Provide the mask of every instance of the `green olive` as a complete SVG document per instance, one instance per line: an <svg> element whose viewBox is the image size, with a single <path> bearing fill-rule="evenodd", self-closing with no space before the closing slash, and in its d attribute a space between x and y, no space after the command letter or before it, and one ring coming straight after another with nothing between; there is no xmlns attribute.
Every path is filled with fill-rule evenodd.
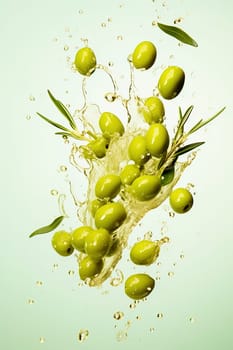
<svg viewBox="0 0 233 350"><path fill-rule="evenodd" d="M94 153L97 158L102 158L106 155L106 151L108 147L108 142L105 138L101 136L92 141L88 144L87 143L87 148L88 148Z"/></svg>
<svg viewBox="0 0 233 350"><path fill-rule="evenodd" d="M176 97L179 94L183 87L185 79L185 74L183 70L179 67L175 66L170 66L164 70L159 79L158 85L158 89L162 97L166 99L172 99Z"/></svg>
<svg viewBox="0 0 233 350"><path fill-rule="evenodd" d="M164 106L162 102L159 98L155 96L152 96L148 98L144 101L145 108L142 109L142 111L145 121L149 124L155 123L159 123L163 122L163 120L165 113Z"/></svg>
<svg viewBox="0 0 233 350"><path fill-rule="evenodd" d="M100 273L103 267L103 262L102 260L98 260L98 261L93 259L89 256L85 256L84 259L83 257L79 263L79 275L82 280L86 280L87 278L91 278Z"/></svg>
<svg viewBox="0 0 233 350"><path fill-rule="evenodd" d="M124 207L121 203L117 202L113 202L115 203L108 203L102 206L96 211L95 218L95 224L97 228L104 228L110 232L114 231L116 229L122 224L126 217L126 212Z"/></svg>
<svg viewBox="0 0 233 350"><path fill-rule="evenodd" d="M140 43L139 43L134 50L132 56L132 60L133 66L137 69L148 69L154 64L156 57L157 53L156 48L152 42L148 41L144 41Z"/></svg>
<svg viewBox="0 0 233 350"><path fill-rule="evenodd" d="M131 193L140 201L145 201L149 200L153 198L159 193L161 186L160 178L156 175L143 175L134 180L134 181L131 186Z"/></svg>
<svg viewBox="0 0 233 350"><path fill-rule="evenodd" d="M151 241L147 240L141 240L143 241L136 242L133 246L130 252L130 257L133 263L137 264L138 265L149 265L153 263L157 258L159 255L160 249L160 245L156 242Z"/></svg>
<svg viewBox="0 0 233 350"><path fill-rule="evenodd" d="M71 243L71 234L65 231L59 231L55 233L52 238L52 245L56 252L62 256L68 256L72 254L74 250L74 249Z"/></svg>
<svg viewBox="0 0 233 350"><path fill-rule="evenodd" d="M99 178L97 182L95 187L95 191L96 197L100 198L101 199L112 199L119 193L121 185L121 181L120 176L113 174L109 174Z"/></svg>
<svg viewBox="0 0 233 350"><path fill-rule="evenodd" d="M138 135L133 138L128 147L128 152L129 158L133 160L136 164L141 165L145 164L148 161L149 157L148 151L146 145L146 140L144 136L140 135Z"/></svg>
<svg viewBox="0 0 233 350"><path fill-rule="evenodd" d="M138 166L134 164L127 164L122 170L120 174L121 181L123 185L131 185L134 180L138 177L140 176L140 170Z"/></svg>
<svg viewBox="0 0 233 350"><path fill-rule="evenodd" d="M127 296L135 300L137 300L142 299L146 297L151 293L154 288L155 284L155 280L147 274L134 274L127 278L125 282L125 292Z"/></svg>
<svg viewBox="0 0 233 350"><path fill-rule="evenodd" d="M91 202L91 206L90 208L92 216L94 217L97 210L98 209L105 204L107 203L104 201L98 200L100 199L96 199Z"/></svg>
<svg viewBox="0 0 233 350"><path fill-rule="evenodd" d="M124 132L124 127L121 121L115 114L108 112L103 112L100 116L99 121L99 125L102 132L105 137L109 139L110 138L115 134L120 134L121 136Z"/></svg>
<svg viewBox="0 0 233 350"><path fill-rule="evenodd" d="M169 197L171 208L177 213L185 213L189 211L192 208L193 204L193 197L192 195L187 189L183 188L178 188L174 190L173 190L171 194L170 195L170 199Z"/></svg>
<svg viewBox="0 0 233 350"><path fill-rule="evenodd" d="M167 150L169 143L169 135L164 125L159 123L156 123L151 125L147 132L145 137L146 139L146 146L151 155L157 157L161 157Z"/></svg>
<svg viewBox="0 0 233 350"><path fill-rule="evenodd" d="M103 256L105 256L108 251L110 247L111 241L111 237L109 233L106 229L101 228L97 230L94 230L86 237L85 242L85 251L87 255L94 259L100 260Z"/></svg>
<svg viewBox="0 0 233 350"><path fill-rule="evenodd" d="M85 248L84 248L86 237L94 230L89 226L83 226L79 227L74 230L73 230L71 238L71 243L74 248L81 252L85 252Z"/></svg>
<svg viewBox="0 0 233 350"><path fill-rule="evenodd" d="M117 238L113 239L112 239L110 247L106 255L107 257L111 257L111 256L115 255L115 254L118 249L120 245L119 239Z"/></svg>
<svg viewBox="0 0 233 350"><path fill-rule="evenodd" d="M88 47L84 47L77 51L75 58L74 64L79 73L86 76L90 76L94 71L96 67L96 57L92 49Z"/></svg>

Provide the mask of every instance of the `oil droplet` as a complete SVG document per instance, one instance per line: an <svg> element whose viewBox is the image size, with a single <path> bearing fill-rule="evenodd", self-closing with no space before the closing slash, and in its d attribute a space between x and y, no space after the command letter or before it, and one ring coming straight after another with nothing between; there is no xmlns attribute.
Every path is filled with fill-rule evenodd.
<svg viewBox="0 0 233 350"><path fill-rule="evenodd" d="M56 36L54 39L53 37L53 42L58 42L58 38Z"/></svg>
<svg viewBox="0 0 233 350"><path fill-rule="evenodd" d="M156 330L155 329L154 327L150 327L149 329L150 333L152 333Z"/></svg>
<svg viewBox="0 0 233 350"><path fill-rule="evenodd" d="M112 18L110 17L108 17L107 21L110 22L112 22Z"/></svg>
<svg viewBox="0 0 233 350"><path fill-rule="evenodd" d="M164 237L163 237L159 240L160 244L165 244L170 242L170 238L166 236Z"/></svg>
<svg viewBox="0 0 233 350"><path fill-rule="evenodd" d="M58 264L53 264L53 269L56 270L58 269Z"/></svg>
<svg viewBox="0 0 233 350"><path fill-rule="evenodd" d="M115 272L117 276L118 277L114 277L110 280L110 284L115 287L120 285L123 282L124 278L123 272L121 270L117 269Z"/></svg>
<svg viewBox="0 0 233 350"><path fill-rule="evenodd" d="M136 318L136 320L141 320L141 316L139 315L137 315Z"/></svg>
<svg viewBox="0 0 233 350"><path fill-rule="evenodd" d="M61 172L66 172L67 171L67 167L65 165L61 165L59 169L60 169Z"/></svg>
<svg viewBox="0 0 233 350"><path fill-rule="evenodd" d="M157 262L157 266L161 266L161 262Z"/></svg>
<svg viewBox="0 0 233 350"><path fill-rule="evenodd" d="M77 12L81 15L84 13L83 9L81 9Z"/></svg>
<svg viewBox="0 0 233 350"><path fill-rule="evenodd" d="M32 95L30 95L29 98L30 101L34 102L35 101L35 97Z"/></svg>
<svg viewBox="0 0 233 350"><path fill-rule="evenodd" d="M173 277L174 276L174 272L170 271L169 273L168 271L168 275L169 277Z"/></svg>
<svg viewBox="0 0 233 350"><path fill-rule="evenodd" d="M109 67L113 67L114 65L115 64L111 61L109 61L108 64Z"/></svg>
<svg viewBox="0 0 233 350"><path fill-rule="evenodd" d="M156 26L157 25L157 21L153 20L152 22L152 26Z"/></svg>
<svg viewBox="0 0 233 350"><path fill-rule="evenodd" d="M31 115L27 114L29 115L26 115L26 119L29 120L31 119Z"/></svg>
<svg viewBox="0 0 233 350"><path fill-rule="evenodd" d="M114 102L115 101L117 97L116 94L112 93L108 92L110 93L106 93L105 95L105 99L109 102Z"/></svg>
<svg viewBox="0 0 233 350"><path fill-rule="evenodd" d="M89 335L89 331L86 329L81 329L78 334L77 337L78 341L82 343L83 342L86 340Z"/></svg>
<svg viewBox="0 0 233 350"><path fill-rule="evenodd" d="M101 27L104 28L106 27L106 23L104 21L102 24L101 22Z"/></svg>
<svg viewBox="0 0 233 350"><path fill-rule="evenodd" d="M161 279L160 276L156 276L155 278L157 282L158 281Z"/></svg>
<svg viewBox="0 0 233 350"><path fill-rule="evenodd" d="M173 59L174 57L174 55L172 53L169 57L169 59Z"/></svg>
<svg viewBox="0 0 233 350"><path fill-rule="evenodd" d="M69 46L68 45L64 45L64 51L68 51L69 50Z"/></svg>
<svg viewBox="0 0 233 350"><path fill-rule="evenodd" d="M175 212L169 212L169 217L174 218L175 216Z"/></svg>
<svg viewBox="0 0 233 350"><path fill-rule="evenodd" d="M136 302L135 302L133 303L132 303L129 305L130 309L134 310L136 307Z"/></svg>
<svg viewBox="0 0 233 350"><path fill-rule="evenodd" d="M144 239L147 240L151 240L153 235L152 231L149 231L144 234Z"/></svg>
<svg viewBox="0 0 233 350"><path fill-rule="evenodd" d="M56 189L52 189L50 192L51 195L53 196L57 196L58 195L58 191Z"/></svg>
<svg viewBox="0 0 233 350"><path fill-rule="evenodd" d="M69 140L67 136L65 135L62 136L65 144L69 144Z"/></svg>
<svg viewBox="0 0 233 350"><path fill-rule="evenodd" d="M190 317L189 320L190 323L194 323L195 321L194 317Z"/></svg>
<svg viewBox="0 0 233 350"><path fill-rule="evenodd" d="M45 338L44 337L40 337L39 340L40 343L45 343Z"/></svg>
<svg viewBox="0 0 233 350"><path fill-rule="evenodd" d="M37 282L36 280L36 285L38 286L42 286L43 284L43 282L38 280Z"/></svg>
<svg viewBox="0 0 233 350"><path fill-rule="evenodd" d="M163 317L163 313L157 313L156 317L157 315L157 318L162 319Z"/></svg>
<svg viewBox="0 0 233 350"><path fill-rule="evenodd" d="M120 311L116 311L118 312L115 312L113 316L115 318L113 319L119 320L123 318L124 317L124 313Z"/></svg>
<svg viewBox="0 0 233 350"><path fill-rule="evenodd" d="M28 299L27 303L31 305L35 303L35 300L33 299Z"/></svg>
<svg viewBox="0 0 233 350"><path fill-rule="evenodd" d="M123 330L124 331L119 331L116 336L117 341L122 342L120 341L125 341L126 340L128 336L127 332Z"/></svg>
<svg viewBox="0 0 233 350"><path fill-rule="evenodd" d="M183 19L184 18L180 17L176 19L172 22L175 24L180 23Z"/></svg>
<svg viewBox="0 0 233 350"><path fill-rule="evenodd" d="M73 270L69 270L68 273L71 277L72 276L75 274L75 271Z"/></svg>
<svg viewBox="0 0 233 350"><path fill-rule="evenodd" d="M122 41L123 40L123 36L122 35L118 35L117 38L118 41Z"/></svg>
<svg viewBox="0 0 233 350"><path fill-rule="evenodd" d="M180 259L184 259L184 257L185 257L183 253L181 254L180 255Z"/></svg>

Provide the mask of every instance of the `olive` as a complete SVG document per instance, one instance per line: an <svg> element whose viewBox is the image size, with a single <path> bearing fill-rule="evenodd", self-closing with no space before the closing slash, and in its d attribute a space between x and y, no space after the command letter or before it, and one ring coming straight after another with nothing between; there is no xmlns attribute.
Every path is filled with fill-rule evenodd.
<svg viewBox="0 0 233 350"><path fill-rule="evenodd" d="M185 74L183 70L179 67L175 66L170 66L164 70L161 75L159 79L158 85L158 89L162 97L166 99L172 99L176 97L179 94L183 87L185 79Z"/></svg>

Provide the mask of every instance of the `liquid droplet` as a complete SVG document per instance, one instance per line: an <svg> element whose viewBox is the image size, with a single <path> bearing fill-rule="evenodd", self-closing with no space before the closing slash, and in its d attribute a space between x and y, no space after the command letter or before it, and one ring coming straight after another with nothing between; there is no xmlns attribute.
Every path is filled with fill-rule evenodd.
<svg viewBox="0 0 233 350"><path fill-rule="evenodd" d="M123 331L119 331L116 336L116 338L118 342L125 341L126 340L128 336L127 332Z"/></svg>
<svg viewBox="0 0 233 350"><path fill-rule="evenodd" d="M109 61L108 64L109 67L113 67L114 65L115 64L111 61Z"/></svg>
<svg viewBox="0 0 233 350"><path fill-rule="evenodd" d="M110 280L110 284L115 287L120 285L123 282L124 278L123 272L121 270L117 269L115 272L117 276L118 277L114 277Z"/></svg>
<svg viewBox="0 0 233 350"><path fill-rule="evenodd" d="M194 323L195 321L194 317L190 317L189 320L190 323Z"/></svg>
<svg viewBox="0 0 233 350"><path fill-rule="evenodd" d="M152 26L157 26L157 21L153 20L152 22Z"/></svg>
<svg viewBox="0 0 233 350"><path fill-rule="evenodd" d="M106 93L105 95L105 99L109 102L114 102L115 101L117 97L116 94L112 93L108 92L110 93Z"/></svg>
<svg viewBox="0 0 233 350"><path fill-rule="evenodd" d="M27 114L29 115L26 115L26 119L29 120L31 119L31 115Z"/></svg>
<svg viewBox="0 0 233 350"><path fill-rule="evenodd" d="M175 217L175 213L173 212L169 212L169 217L174 218Z"/></svg>
<svg viewBox="0 0 233 350"><path fill-rule="evenodd" d="M78 341L82 343L83 342L87 339L89 335L89 331L86 329L81 329L78 334L77 337Z"/></svg>
<svg viewBox="0 0 233 350"><path fill-rule="evenodd" d="M66 172L67 171L67 167L65 165L61 165L59 169L60 169L61 172Z"/></svg>
<svg viewBox="0 0 233 350"><path fill-rule="evenodd" d="M120 311L116 311L118 312L115 312L113 316L115 318L113 319L119 320L123 318L124 317L124 313Z"/></svg>
<svg viewBox="0 0 233 350"><path fill-rule="evenodd" d="M30 101L34 102L35 101L35 97L32 95L30 95L29 98Z"/></svg>
<svg viewBox="0 0 233 350"><path fill-rule="evenodd" d="M184 257L185 257L183 253L181 254L180 255L180 259L184 259Z"/></svg>
<svg viewBox="0 0 233 350"><path fill-rule="evenodd" d="M170 242L170 238L166 236L164 237L163 237L159 240L160 244L165 244Z"/></svg>
<svg viewBox="0 0 233 350"><path fill-rule="evenodd" d="M123 40L123 36L122 35L118 35L117 38L118 41L122 41Z"/></svg>
<svg viewBox="0 0 233 350"><path fill-rule="evenodd" d="M163 313L157 313L156 317L160 319L164 318L163 317Z"/></svg>
<svg viewBox="0 0 233 350"><path fill-rule="evenodd" d="M51 195L53 196L57 196L58 195L58 191L56 189L52 189L50 192Z"/></svg>
<svg viewBox="0 0 233 350"><path fill-rule="evenodd" d="M136 307L136 302L135 302L133 303L132 303L129 305L130 309L134 310Z"/></svg>
<svg viewBox="0 0 233 350"><path fill-rule="evenodd" d="M44 343L45 343L45 338L43 337L41 337L40 336L39 341L41 344Z"/></svg>
<svg viewBox="0 0 233 350"><path fill-rule="evenodd" d="M83 9L81 9L77 12L81 15L84 13Z"/></svg>
<svg viewBox="0 0 233 350"><path fill-rule="evenodd" d="M37 282L36 280L36 285L38 286L42 286L43 284L43 282L38 280Z"/></svg>
<svg viewBox="0 0 233 350"><path fill-rule="evenodd" d="M106 23L102 22L104 23L101 23L101 27L104 28L106 27Z"/></svg>
<svg viewBox="0 0 233 350"><path fill-rule="evenodd" d="M151 240L153 235L152 231L149 231L144 234L144 239L147 240Z"/></svg>
<svg viewBox="0 0 233 350"><path fill-rule="evenodd" d="M33 299L28 299L27 303L31 305L35 303L35 300Z"/></svg>
<svg viewBox="0 0 233 350"><path fill-rule="evenodd" d="M174 272L170 271L169 273L168 271L168 275L169 277L173 277L174 276Z"/></svg>
<svg viewBox="0 0 233 350"><path fill-rule="evenodd" d="M137 315L136 318L136 320L141 320L141 316L139 315Z"/></svg>
<svg viewBox="0 0 233 350"><path fill-rule="evenodd" d="M69 270L68 273L71 277L72 276L75 274L75 271L73 270Z"/></svg>
<svg viewBox="0 0 233 350"><path fill-rule="evenodd" d="M53 264L53 270L57 270L58 268L58 264Z"/></svg>
<svg viewBox="0 0 233 350"><path fill-rule="evenodd" d="M153 333L155 330L155 328L154 327L150 327L149 331L151 332L149 333Z"/></svg>
<svg viewBox="0 0 233 350"><path fill-rule="evenodd" d="M64 51L68 51L69 50L69 46L68 45L64 45Z"/></svg>
<svg viewBox="0 0 233 350"><path fill-rule="evenodd" d="M183 19L184 18L180 17L176 19L172 22L175 24L180 23Z"/></svg>

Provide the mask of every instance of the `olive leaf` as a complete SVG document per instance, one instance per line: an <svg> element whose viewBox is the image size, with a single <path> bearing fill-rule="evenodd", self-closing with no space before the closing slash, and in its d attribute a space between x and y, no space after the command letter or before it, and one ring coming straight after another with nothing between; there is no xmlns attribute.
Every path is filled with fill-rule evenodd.
<svg viewBox="0 0 233 350"><path fill-rule="evenodd" d="M64 132L69 132L69 129L68 129L62 125L56 122L55 122L41 114L37 112L38 117L39 116L50 124L60 129L66 131Z"/></svg>
<svg viewBox="0 0 233 350"><path fill-rule="evenodd" d="M180 106L179 109L179 121L177 126L177 130L174 138L175 142L181 135L182 137L184 130L184 126L190 116L192 111L193 111L194 106L192 104L186 111L183 116L182 113Z"/></svg>
<svg viewBox="0 0 233 350"><path fill-rule="evenodd" d="M49 89L48 92L50 98L59 111L63 114L68 121L70 125L73 129L76 129L76 125L74 120L72 116L68 110L62 102L56 99L50 91Z"/></svg>
<svg viewBox="0 0 233 350"><path fill-rule="evenodd" d="M197 142L195 143L189 144L178 149L174 154L174 156L179 156L188 152L200 146L206 142Z"/></svg>
<svg viewBox="0 0 233 350"><path fill-rule="evenodd" d="M50 224L46 226L44 226L36 230L29 235L30 238L37 235L48 233L52 231L59 226L62 221L64 218L64 216L60 216L58 217Z"/></svg>
<svg viewBox="0 0 233 350"><path fill-rule="evenodd" d="M190 134L191 134L199 129L205 125L213 120L218 116L224 111L226 107L224 107L213 116L206 120L202 120L202 119L187 133Z"/></svg>
<svg viewBox="0 0 233 350"><path fill-rule="evenodd" d="M172 165L168 167L164 169L164 170L161 176L161 185L163 186L167 185L172 182L173 178L174 180L175 173L175 169L174 165Z"/></svg>
<svg viewBox="0 0 233 350"><path fill-rule="evenodd" d="M163 24L161 23L157 23L158 27L164 32L169 35L174 37L178 40L186 44L196 47L198 47L198 45L196 41L194 39L181 29L177 27Z"/></svg>

